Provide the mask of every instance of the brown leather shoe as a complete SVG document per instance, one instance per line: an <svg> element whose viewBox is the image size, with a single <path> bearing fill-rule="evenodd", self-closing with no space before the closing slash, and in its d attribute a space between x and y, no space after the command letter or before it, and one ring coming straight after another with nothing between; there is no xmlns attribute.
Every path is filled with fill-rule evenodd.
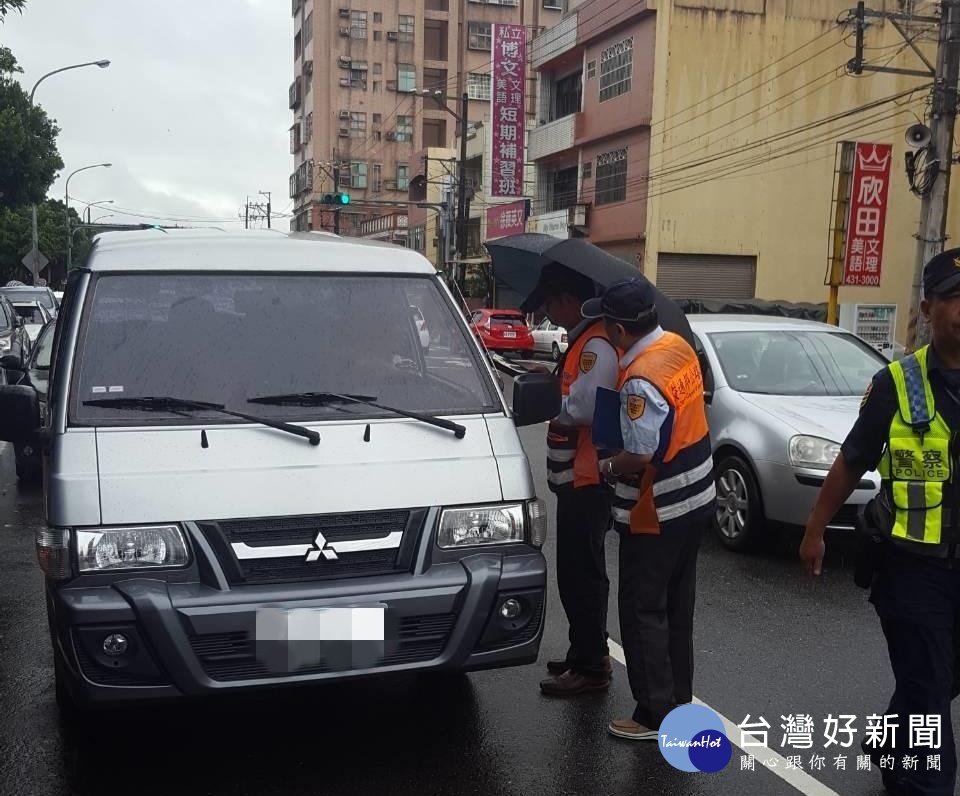
<svg viewBox="0 0 960 796"><path fill-rule="evenodd" d="M540 686L542 693L548 696L567 697L591 691L608 690L611 680L611 676L594 676L581 674L568 669L561 675L541 681Z"/></svg>
<svg viewBox="0 0 960 796"><path fill-rule="evenodd" d="M556 659L547 661L547 670L551 675L558 676L569 670L571 667L570 663L565 659ZM604 670L611 675L613 670L612 661L609 655L604 657Z"/></svg>
<svg viewBox="0 0 960 796"><path fill-rule="evenodd" d="M638 723L631 718L612 721L608 726L608 730L612 735L629 740L658 741L658 731L652 730Z"/></svg>

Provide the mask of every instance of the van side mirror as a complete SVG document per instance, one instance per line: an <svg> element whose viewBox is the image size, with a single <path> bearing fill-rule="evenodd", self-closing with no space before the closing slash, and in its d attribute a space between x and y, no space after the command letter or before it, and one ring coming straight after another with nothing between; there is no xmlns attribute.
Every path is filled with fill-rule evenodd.
<svg viewBox="0 0 960 796"><path fill-rule="evenodd" d="M0 440L15 443L27 443L37 439L41 424L41 417L38 393L32 386L14 385L0 386Z"/></svg>
<svg viewBox="0 0 960 796"><path fill-rule="evenodd" d="M9 370L16 370L20 371L24 370L24 365L21 356L14 354L7 354L0 357L0 369Z"/></svg>
<svg viewBox="0 0 960 796"><path fill-rule="evenodd" d="M560 384L557 378L551 374L541 373L528 373L516 377L514 382L513 397L513 417L516 426L526 426L549 421L559 415L562 407L562 401Z"/></svg>

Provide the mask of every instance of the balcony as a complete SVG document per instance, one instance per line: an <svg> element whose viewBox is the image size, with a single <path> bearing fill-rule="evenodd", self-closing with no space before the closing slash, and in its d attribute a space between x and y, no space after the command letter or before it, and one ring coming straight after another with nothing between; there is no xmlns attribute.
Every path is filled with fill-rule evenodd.
<svg viewBox="0 0 960 796"><path fill-rule="evenodd" d="M573 148L575 144L576 118L578 114L571 114L562 118L538 127L530 131L528 141L528 156L531 161L537 161Z"/></svg>
<svg viewBox="0 0 960 796"><path fill-rule="evenodd" d="M534 70L538 70L548 63L557 59L574 49L577 45L578 31L578 14L573 14L533 39L531 61Z"/></svg>

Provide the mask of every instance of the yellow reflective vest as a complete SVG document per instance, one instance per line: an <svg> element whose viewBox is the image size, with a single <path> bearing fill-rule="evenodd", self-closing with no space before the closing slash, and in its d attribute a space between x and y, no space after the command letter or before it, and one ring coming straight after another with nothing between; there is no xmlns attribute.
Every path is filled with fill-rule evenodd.
<svg viewBox="0 0 960 796"><path fill-rule="evenodd" d="M951 430L936 409L927 371L928 347L924 347L904 359L890 364L889 368L895 384L899 408L891 423L886 448L878 468L893 511L893 523L887 530L893 540L921 545L937 545L951 541L943 538L943 513L946 485L951 481L952 465L950 454Z"/></svg>

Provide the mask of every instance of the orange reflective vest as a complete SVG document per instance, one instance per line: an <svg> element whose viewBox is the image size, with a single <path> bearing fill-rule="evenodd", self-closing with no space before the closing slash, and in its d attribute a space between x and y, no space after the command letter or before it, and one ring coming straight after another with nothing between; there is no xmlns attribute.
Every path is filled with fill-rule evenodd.
<svg viewBox="0 0 960 796"><path fill-rule="evenodd" d="M591 426L568 426L554 421L549 424L547 436L548 455L547 459L548 487L555 492L565 489L601 484L600 463L613 454L606 451L598 451L592 440ZM591 325L570 345L561 364L561 392L564 397L569 396L573 384L581 374L582 368L590 364L581 362L584 347L593 339L601 338L611 345L602 320Z"/></svg>
<svg viewBox="0 0 960 796"><path fill-rule="evenodd" d="M711 446L705 410L702 373L695 351L680 336L667 332L637 357L621 374L619 386L621 390L631 379L642 379L653 385L663 396L669 407L672 420L662 431L660 449L640 476L621 476L617 481L612 511L616 528L638 534L659 534L662 525L711 508L716 497Z"/></svg>

